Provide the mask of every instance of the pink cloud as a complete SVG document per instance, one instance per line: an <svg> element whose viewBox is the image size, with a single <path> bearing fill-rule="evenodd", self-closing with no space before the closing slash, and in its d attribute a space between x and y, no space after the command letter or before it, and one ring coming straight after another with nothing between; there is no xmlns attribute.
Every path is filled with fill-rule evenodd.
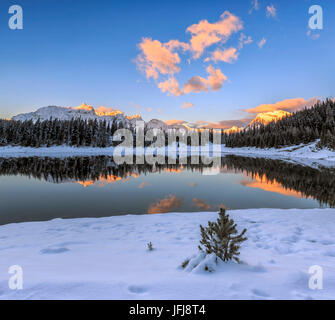
<svg viewBox="0 0 335 320"><path fill-rule="evenodd" d="M239 44L238 48L241 50L244 46L245 45L249 44L253 42L252 38L249 36L247 36L243 33L241 33L239 39Z"/></svg>
<svg viewBox="0 0 335 320"><path fill-rule="evenodd" d="M163 121L168 125L181 125L186 123L187 122L183 120L179 120L171 119L173 120L169 120Z"/></svg>
<svg viewBox="0 0 335 320"><path fill-rule="evenodd" d="M165 81L159 82L158 86L164 94L166 92L175 96L179 96L183 94L183 91L180 89L178 81L173 77Z"/></svg>
<svg viewBox="0 0 335 320"><path fill-rule="evenodd" d="M220 69L214 69L211 65L209 66L208 66L206 70L210 74L207 81L212 90L215 91L219 90L227 79L227 77L222 73Z"/></svg>
<svg viewBox="0 0 335 320"><path fill-rule="evenodd" d="M216 129L229 129L233 127L244 127L248 124L253 120L252 116L248 118L239 119L235 120L223 120L216 122L212 122L203 120L199 120L194 123L189 123L183 120L175 120L177 119L163 121L167 124L170 125L181 125L183 124L189 127L197 129L198 128L203 129L207 129L211 128Z"/></svg>
<svg viewBox="0 0 335 320"><path fill-rule="evenodd" d="M184 86L184 93L199 92L207 92L209 91L209 87L214 91L216 91L220 89L225 81L227 80L227 77L222 73L220 69L214 69L210 64L206 69L209 74L208 78L206 79L202 77L198 76L195 76L188 80L188 81Z"/></svg>
<svg viewBox="0 0 335 320"><path fill-rule="evenodd" d="M192 35L190 42L190 46L193 53L193 58L197 59L201 56L206 48L214 44L219 42L224 43L228 40L232 33L238 32L239 30L243 29L243 25L241 20L236 16L227 11L225 11L220 17L219 22L211 23L206 20L203 20L196 24L194 24L187 28L187 32L190 32Z"/></svg>
<svg viewBox="0 0 335 320"><path fill-rule="evenodd" d="M208 92L209 90L207 85L207 81L206 79L199 76L194 76L188 80L183 89L186 94L193 92Z"/></svg>
<svg viewBox="0 0 335 320"><path fill-rule="evenodd" d="M214 69L211 65L207 67L208 78L204 78L200 76L193 76L181 88L174 74L181 72L180 65L181 59L179 55L180 52L185 53L189 51L195 60L200 57L206 48L214 44L223 43L227 42L231 35L243 29L243 24L240 18L227 11L225 11L217 22L211 23L206 20L202 20L198 23L189 26L186 31L191 34L191 38L189 42L183 42L176 39L170 40L164 43L150 38L143 38L138 47L140 51L136 59L137 67L145 74L148 79L152 78L156 80L163 76L168 76L163 80L157 82L159 89L164 93L171 95L178 96L194 92L206 92L219 90L227 79L220 69ZM227 49L216 49L206 61L222 62L232 63L238 59L238 52L236 48L231 47ZM251 38L241 34L238 47L240 50L244 45L252 42ZM190 63L190 57L187 61Z"/></svg>
<svg viewBox="0 0 335 320"><path fill-rule="evenodd" d="M170 41L166 44L162 43L157 40L153 40L149 38L143 38L141 43L139 44L139 48L141 51L136 60L137 65L140 70L145 73L147 78L153 77L151 78L157 79L160 73L164 75L170 74L171 75L180 71L180 68L177 66L180 62L180 58L178 54L172 50L179 46L175 43Z"/></svg>
<svg viewBox="0 0 335 320"><path fill-rule="evenodd" d="M181 107L183 109L191 108L195 105L194 104L186 102L185 101Z"/></svg>
<svg viewBox="0 0 335 320"><path fill-rule="evenodd" d="M249 11L249 15L250 14L255 10L255 11L259 10L259 1L257 0L253 0L251 1L252 7Z"/></svg>
<svg viewBox="0 0 335 320"><path fill-rule="evenodd" d="M217 49L213 52L210 58L206 58L205 61L209 61L211 60L215 62L216 64L218 61L222 61L228 63L232 63L236 60L238 59L238 54L236 48L230 47L232 48L224 49L226 50Z"/></svg>
<svg viewBox="0 0 335 320"><path fill-rule="evenodd" d="M259 113L270 112L278 110L282 110L292 112L300 110L304 108L305 107L310 107L316 103L317 102L317 98L312 98L308 100L306 100L302 98L296 98L292 99L288 99L284 100L271 104L263 104L259 105L254 108L250 108L243 110L249 113Z"/></svg>
<svg viewBox="0 0 335 320"><path fill-rule="evenodd" d="M262 48L265 44L267 41L267 39L266 38L262 38L258 43L259 48Z"/></svg>
<svg viewBox="0 0 335 320"><path fill-rule="evenodd" d="M195 124L197 128L204 128L223 129L229 129L233 127L238 127L240 128L245 126L253 119L251 118L242 118L244 119L232 120L223 120L216 122L210 122L202 120L198 120Z"/></svg>
<svg viewBox="0 0 335 320"><path fill-rule="evenodd" d="M188 43L182 42L178 40L170 40L169 42L165 43L165 47L169 50L171 51L175 49L181 48L184 51L186 51L190 49L190 45Z"/></svg>
<svg viewBox="0 0 335 320"><path fill-rule="evenodd" d="M273 4L269 5L266 8L266 13L267 17L276 17L277 13L277 11Z"/></svg>

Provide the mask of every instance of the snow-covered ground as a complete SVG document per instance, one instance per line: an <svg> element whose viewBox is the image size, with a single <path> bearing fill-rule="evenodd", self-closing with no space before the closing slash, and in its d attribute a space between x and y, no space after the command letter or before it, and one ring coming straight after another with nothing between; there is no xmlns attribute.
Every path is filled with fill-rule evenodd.
<svg viewBox="0 0 335 320"><path fill-rule="evenodd" d="M288 160L298 163L310 166L316 166L320 165L328 167L335 166L335 151L330 150L325 148L321 149L317 148L316 145L318 141L314 142L306 145L302 144L301 145L285 147L277 149L273 148L262 149L253 147L231 148L223 147L222 150L224 154L231 154L243 156L254 157L259 157L275 159Z"/></svg>
<svg viewBox="0 0 335 320"><path fill-rule="evenodd" d="M216 220L218 213L177 213L150 215L133 215L102 218L62 220L58 219L45 222L31 222L0 226L0 299L7 299L335 299L335 209L288 210L270 209L230 210L230 215L238 225L238 229L247 228L247 241L243 243L240 257L243 263L221 263L215 267L215 271L210 273L199 268L189 271L180 268L181 263L188 257L198 253L197 247L200 237L199 224L207 224L207 220ZM20 265L23 270L23 289L16 291L8 289L8 268L12 265ZM309 290L309 268L315 264L323 268L323 290ZM155 251L147 251L147 244L151 240Z"/></svg>
<svg viewBox="0 0 335 320"><path fill-rule="evenodd" d="M275 159L287 160L310 166L316 166L320 165L329 167L335 165L335 151L327 149L320 149L316 148L317 141L306 145L302 145L286 147L277 149L273 148L263 149L253 147L233 148L228 148L223 145L214 145L210 148L215 156L224 155L237 155L249 157L259 157ZM52 157L61 158L75 156L97 156L99 155L114 156L114 147L103 148L85 147L58 146L37 148L27 147L18 147L6 146L0 148L0 157L8 158L11 157L27 157L31 156ZM158 154L166 154L170 156L176 156L175 147L169 146L169 147L158 149ZM196 155L198 151L198 147L184 147L179 149L180 155L190 154L190 151L195 152L191 155ZM143 152L150 152L150 148L143 149L137 148L137 154L143 154ZM208 154L208 145L202 148L205 150L203 154ZM127 149L127 154L132 153L134 149Z"/></svg>
<svg viewBox="0 0 335 320"><path fill-rule="evenodd" d="M98 156L100 155L113 156L114 148L110 147L105 148L83 147L73 147L64 145L64 146L41 147L37 148L30 147L8 146L0 147L0 157L7 158L14 157L12 158L27 157L33 157L31 156L43 157L60 158L76 156Z"/></svg>

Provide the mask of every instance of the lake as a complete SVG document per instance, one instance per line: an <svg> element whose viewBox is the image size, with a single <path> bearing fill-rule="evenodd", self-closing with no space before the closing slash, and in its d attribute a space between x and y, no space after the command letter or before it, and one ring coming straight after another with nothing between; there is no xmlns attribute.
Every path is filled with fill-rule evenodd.
<svg viewBox="0 0 335 320"><path fill-rule="evenodd" d="M188 163L183 165L176 164L162 165L116 165L111 157L103 156L94 157L50 158L31 157L23 158L0 158L0 224L30 221L39 221L60 218L100 217L131 214L149 214L174 212L216 211L222 206L231 209L258 208L314 208L335 206L335 170L328 168L318 169L277 160L231 156L220 158L220 165L214 166Z"/></svg>

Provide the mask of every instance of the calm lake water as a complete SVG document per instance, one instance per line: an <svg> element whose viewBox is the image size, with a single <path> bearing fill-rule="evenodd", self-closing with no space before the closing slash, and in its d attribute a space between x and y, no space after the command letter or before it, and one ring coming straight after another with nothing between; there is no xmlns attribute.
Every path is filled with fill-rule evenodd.
<svg viewBox="0 0 335 320"><path fill-rule="evenodd" d="M110 157L98 156L100 157L78 157L59 159L33 157L14 159L0 159L0 225L15 222L48 220L55 218L99 217L128 214L149 214L171 212L216 211L221 206L233 209L268 207L269 208L310 208L335 206L335 169L315 169L276 160L247 158L234 156L228 156L221 159L221 165L213 168L203 165L123 165L117 166Z"/></svg>

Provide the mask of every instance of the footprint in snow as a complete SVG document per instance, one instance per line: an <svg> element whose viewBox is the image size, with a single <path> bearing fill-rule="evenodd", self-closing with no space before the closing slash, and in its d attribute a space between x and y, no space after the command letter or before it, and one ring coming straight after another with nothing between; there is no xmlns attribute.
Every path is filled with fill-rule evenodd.
<svg viewBox="0 0 335 320"><path fill-rule="evenodd" d="M268 271L267 270L263 265L259 264L259 265L249 267L249 270L252 272L260 273L264 273Z"/></svg>
<svg viewBox="0 0 335 320"><path fill-rule="evenodd" d="M299 227L296 227L295 232L296 234L301 235L303 230L303 229Z"/></svg>
<svg viewBox="0 0 335 320"><path fill-rule="evenodd" d="M323 245L331 245L335 244L334 241L325 239L326 240L322 240L321 243Z"/></svg>
<svg viewBox="0 0 335 320"><path fill-rule="evenodd" d="M335 257L335 251L326 251L324 254L325 256L334 257Z"/></svg>
<svg viewBox="0 0 335 320"><path fill-rule="evenodd" d="M42 254L58 254L63 253L71 250L68 250L70 249L63 247L59 247L61 248L49 248L43 249L39 252Z"/></svg>
<svg viewBox="0 0 335 320"><path fill-rule="evenodd" d="M65 231L65 229L63 228L55 228L54 227L46 229L46 233L53 232L58 232Z"/></svg>
<svg viewBox="0 0 335 320"><path fill-rule="evenodd" d="M144 288L139 286L133 285L132 285L128 287L128 291L131 293L136 294L142 294L146 292L147 290Z"/></svg>
<svg viewBox="0 0 335 320"><path fill-rule="evenodd" d="M251 289L252 293L258 296L263 297L269 297L269 294L262 290L258 289L252 289L252 291Z"/></svg>

